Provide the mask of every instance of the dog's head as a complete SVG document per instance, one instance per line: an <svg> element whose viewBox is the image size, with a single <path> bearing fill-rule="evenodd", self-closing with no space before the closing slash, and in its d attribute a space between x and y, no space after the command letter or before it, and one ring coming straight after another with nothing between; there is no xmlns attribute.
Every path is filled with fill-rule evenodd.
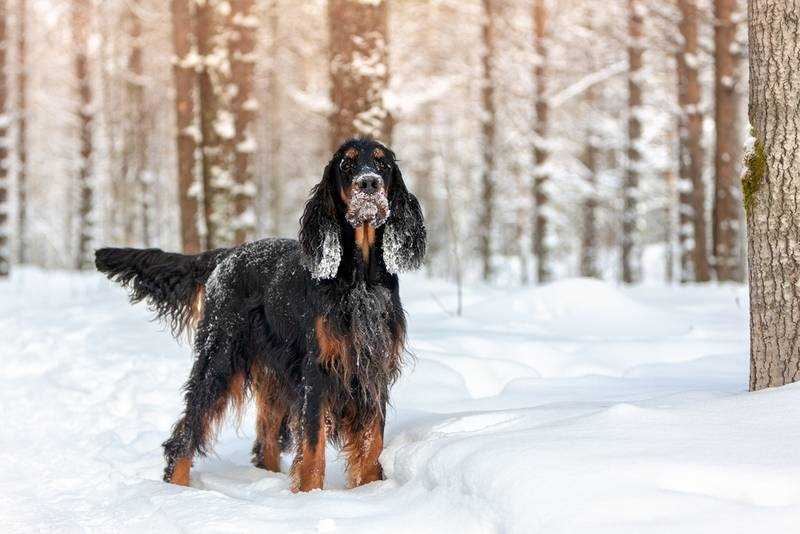
<svg viewBox="0 0 800 534"><path fill-rule="evenodd" d="M315 186L307 203L301 221L299 240L308 266L315 278L332 278L336 276L341 257L342 224L347 224L357 229L366 226L383 231L383 257L387 270L393 273L419 268L425 252L425 231L422 213L417 199L407 189L393 151L372 139L350 139L339 148L325 168L321 182Z"/></svg>

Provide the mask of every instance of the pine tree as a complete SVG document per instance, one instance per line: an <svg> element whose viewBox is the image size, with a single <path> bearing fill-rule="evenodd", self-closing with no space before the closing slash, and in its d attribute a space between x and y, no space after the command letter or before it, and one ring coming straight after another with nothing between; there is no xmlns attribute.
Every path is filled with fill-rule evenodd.
<svg viewBox="0 0 800 534"><path fill-rule="evenodd" d="M18 162L17 175L17 236L18 242L17 257L19 264L28 262L27 245L27 221L28 217L27 184L28 163L27 152L27 116L28 112L27 95L27 0L17 0L17 101L16 105L17 121L17 131L16 146Z"/></svg>
<svg viewBox="0 0 800 534"><path fill-rule="evenodd" d="M78 91L77 107L76 114L79 120L78 137L80 146L78 164L78 190L79 194L78 213L78 245L76 263L78 269L93 269L93 259L92 241L93 233L93 190L91 181L93 152L92 129L93 115L91 85L89 77L88 50L88 38L91 4L90 0L72 0L72 10L71 14L74 54L74 65Z"/></svg>
<svg viewBox="0 0 800 534"><path fill-rule="evenodd" d="M800 100L800 56L797 52L797 44L800 40L800 27L797 22L798 1L768 0L749 0L748 7L750 73L750 121L754 138L753 147L746 158L746 172L743 179L744 205L747 213L750 298L750 390L782 385L800 380L800 295L798 289L798 274L800 270L800 214L797 201L800 195L800 125L797 115L797 104Z"/></svg>
<svg viewBox="0 0 800 534"><path fill-rule="evenodd" d="M640 266L637 247L638 203L638 194L641 156L640 147L642 128L641 122L643 53L644 43L643 19L645 8L641 0L627 0L628 34L627 52L628 56L628 106L626 160L623 193L622 235L622 281L629 284L638 280Z"/></svg>
<svg viewBox="0 0 800 534"><path fill-rule="evenodd" d="M8 131L9 121L7 112L8 84L6 74L6 51L8 39L7 30L7 18L8 14L6 0L0 0L0 278L8 276L10 271L9 234L9 197L8 174L9 163L8 142Z"/></svg>
<svg viewBox="0 0 800 534"><path fill-rule="evenodd" d="M329 117L330 145L335 150L344 139L355 136L371 136L390 145L393 123L384 99L389 81L388 50L388 2L384 0L372 0L368 2L357 0L328 0L329 58L331 83L330 96L333 110Z"/></svg>
<svg viewBox="0 0 800 534"><path fill-rule="evenodd" d="M479 247L482 266L482 276L484 280L489 280L493 277L492 254L492 236L494 229L494 213L495 191L494 176L495 168L494 153L496 149L496 141L495 136L497 120L494 99L494 91L493 64L495 57L495 11L494 0L483 0L481 68L482 75L481 82L481 147L482 151L481 190L481 210L479 226Z"/></svg>
<svg viewBox="0 0 800 534"><path fill-rule="evenodd" d="M736 89L739 55L735 49L738 23L734 19L737 10L738 0L714 0L714 48L715 82L714 87L715 109L715 155L714 166L715 176L713 224L714 267L718 281L741 281L744 275L740 259L741 236L740 219L741 208L739 201L741 197L737 171L740 158L739 114L739 101Z"/></svg>
<svg viewBox="0 0 800 534"><path fill-rule="evenodd" d="M682 45L678 58L681 65L679 69L679 93L681 120L680 142L683 146L683 156L689 159L684 167L685 174L681 175L682 186L690 191L690 219L693 232L689 242L693 267L694 281L705 282L710 280L710 269L708 260L705 203L705 187L703 181L703 163L704 159L702 143L703 117L701 105L701 91L699 79L699 71L698 12L695 0L678 0L678 6L681 14L679 28L682 38Z"/></svg>
<svg viewBox="0 0 800 534"><path fill-rule="evenodd" d="M550 262L550 253L548 249L548 221L547 212L549 201L547 190L549 175L546 167L549 154L546 145L548 130L549 105L546 97L547 85L547 49L546 45L547 23L547 15L545 0L533 0L533 18L535 63L533 71L535 90L534 129L534 165L533 188L534 205L533 252L536 259L536 282L541 283L549 281L552 277Z"/></svg>
<svg viewBox="0 0 800 534"><path fill-rule="evenodd" d="M197 54L197 50L194 40L192 0L171 0L172 41L174 57L173 62L173 77L175 89L175 104L177 160L179 205L181 226L181 242L183 251L188 254L197 254L201 249L199 202L201 198L202 186L197 175L197 165L196 152L200 138L200 133L195 113Z"/></svg>

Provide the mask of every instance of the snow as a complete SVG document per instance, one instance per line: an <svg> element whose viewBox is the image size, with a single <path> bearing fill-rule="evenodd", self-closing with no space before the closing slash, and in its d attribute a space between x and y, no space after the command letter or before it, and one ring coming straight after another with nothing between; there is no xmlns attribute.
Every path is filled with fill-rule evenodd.
<svg viewBox="0 0 800 534"><path fill-rule="evenodd" d="M442 308L454 307L456 290L451 284L406 274L400 282L409 319L409 343L416 356L393 391L382 463L388 480L345 491L342 459L329 446L326 490L292 495L286 473L291 459L283 456L283 474L269 473L249 465L255 415L249 408L239 429L229 424L221 431L215 454L196 462L191 489L161 483L161 445L181 408L181 386L192 364L188 349L172 341L165 329L151 322L145 306L128 306L123 291L96 275L20 269L0 285L0 399L5 413L0 435L0 521L4 532L213 532L593 532L680 533L793 532L800 512L800 384L748 394L747 289L736 285L668 287L652 285L624 288L593 280L571 279L536 288L464 287L464 316L454 317Z"/></svg>

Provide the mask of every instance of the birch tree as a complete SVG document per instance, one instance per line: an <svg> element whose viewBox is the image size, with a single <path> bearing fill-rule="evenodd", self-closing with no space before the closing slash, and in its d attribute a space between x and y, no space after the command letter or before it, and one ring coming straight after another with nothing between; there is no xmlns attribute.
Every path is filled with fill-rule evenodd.
<svg viewBox="0 0 800 534"><path fill-rule="evenodd" d="M76 115L79 121L78 128L79 152L77 175L78 181L78 245L76 263L78 269L93 269L93 252L92 247L93 225L92 213L93 209L93 190L91 181L92 171L91 167L93 154L92 129L93 114L91 84L89 77L88 52L88 38L91 4L89 0L72 0L72 9L71 14L75 77L78 89Z"/></svg>
<svg viewBox="0 0 800 534"><path fill-rule="evenodd" d="M628 65L628 105L626 163L623 185L622 239L621 260L622 281L629 284L637 281L640 268L637 244L637 226L639 221L638 206L638 194L641 156L640 147L642 128L641 122L643 53L644 43L644 6L641 0L627 0L627 9L628 41L627 45Z"/></svg>
<svg viewBox="0 0 800 534"><path fill-rule="evenodd" d="M370 136L391 145L392 120L384 100L389 81L388 54L388 2L384 0L328 0L329 62L331 83L330 98L333 108L329 116L330 136L330 145L334 150L347 138L355 136Z"/></svg>
<svg viewBox="0 0 800 534"><path fill-rule="evenodd" d="M9 204L8 161L9 157L8 146L8 131L9 121L7 112L8 82L6 75L6 51L8 39L7 30L7 18L8 14L6 0L0 0L0 278L7 277L10 271Z"/></svg>
<svg viewBox="0 0 800 534"><path fill-rule="evenodd" d="M750 97L749 116L753 136L752 147L746 158L746 170L743 180L744 205L747 214L750 299L750 389L755 390L794 382L800 379L800 218L797 200L800 196L800 116L797 111L797 104L800 100L800 55L797 48L800 41L800 29L797 18L800 7L798 0L748 0L750 76Z"/></svg>
<svg viewBox="0 0 800 534"><path fill-rule="evenodd" d="M740 152L739 119L740 115L737 85L739 56L736 38L738 25L737 14L738 0L714 0L714 63L715 137L713 229L713 255L717 281L741 281L744 275L740 259L740 244L742 240L740 224L740 188L738 183Z"/></svg>
<svg viewBox="0 0 800 534"><path fill-rule="evenodd" d="M548 152L546 142L548 131L548 123L549 107L546 93L547 89L547 49L546 45L547 23L547 12L544 0L534 0L532 13L533 31L533 46L535 54L535 62L533 72L535 93L534 98L534 165L533 186L534 208L533 251L536 261L536 283L545 283L552 278L549 252L547 211L549 207L547 188L549 177L547 168Z"/></svg>

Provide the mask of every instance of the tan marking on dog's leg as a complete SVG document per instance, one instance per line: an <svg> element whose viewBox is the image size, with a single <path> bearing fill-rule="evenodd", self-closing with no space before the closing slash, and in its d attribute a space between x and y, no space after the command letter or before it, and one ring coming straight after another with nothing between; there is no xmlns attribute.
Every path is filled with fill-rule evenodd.
<svg viewBox="0 0 800 534"><path fill-rule="evenodd" d="M378 460L383 448L382 426L378 418L361 432L349 434L346 438L347 442L344 450L347 460L348 487L352 488L383 479L383 473L382 468Z"/></svg>
<svg viewBox="0 0 800 534"><path fill-rule="evenodd" d="M170 479L170 483L183 486L189 486L190 478L190 472L192 464L192 460L189 458L182 458L176 461L172 475Z"/></svg>
<svg viewBox="0 0 800 534"><path fill-rule="evenodd" d="M298 452L292 467L292 485L291 489L293 493L310 491L314 489L322 489L324 481L326 464L325 455L325 449L327 436L325 418L321 417L316 443L312 446L307 436L303 436Z"/></svg>

